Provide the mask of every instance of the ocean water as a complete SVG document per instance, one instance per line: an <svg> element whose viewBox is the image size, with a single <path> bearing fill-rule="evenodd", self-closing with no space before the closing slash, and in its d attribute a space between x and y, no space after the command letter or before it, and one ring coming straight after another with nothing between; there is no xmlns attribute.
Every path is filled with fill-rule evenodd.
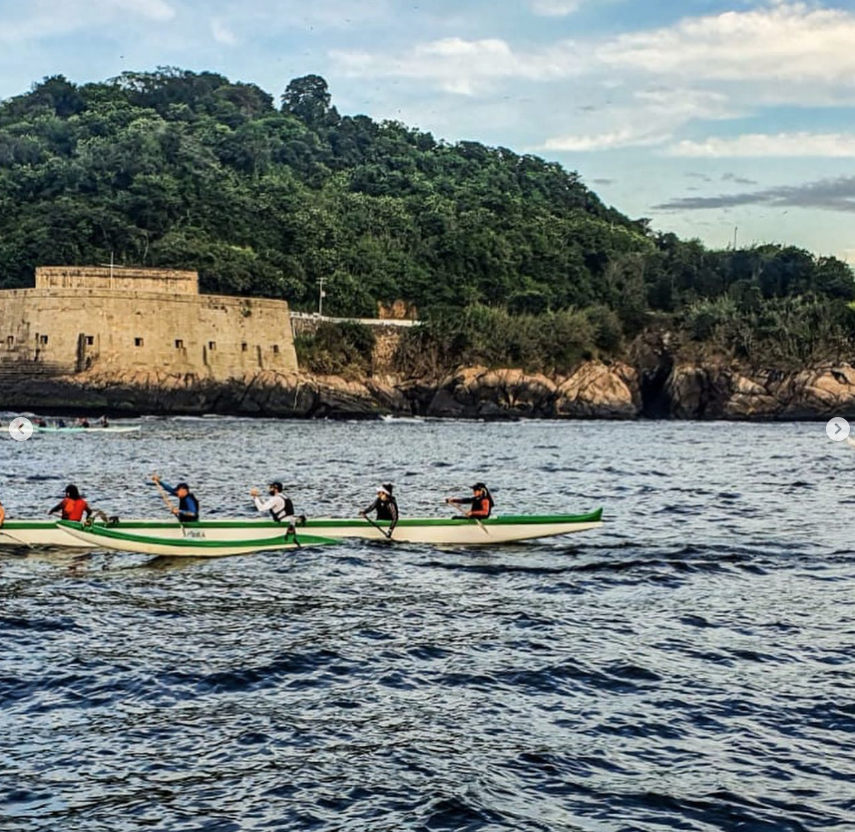
<svg viewBox="0 0 855 832"><path fill-rule="evenodd" d="M323 830L432 830L786 832L855 829L855 447L828 441L822 424L535 422L483 424L443 422L315 423L214 419L149 419L138 436L39 436L23 444L0 438L0 496L11 517L38 517L59 499L66 482L77 482L94 505L127 516L163 516L163 504L145 479L155 469L168 480L189 479L207 516L253 514L246 491L275 478L284 480L300 512L347 515L368 504L379 481L394 481L404 514L445 515L443 498L482 478L492 486L499 513L605 510L606 525L598 531L541 542L495 548L446 549L353 541L332 547L204 561L151 560L138 555L0 554L0 828L3 832Z"/></svg>

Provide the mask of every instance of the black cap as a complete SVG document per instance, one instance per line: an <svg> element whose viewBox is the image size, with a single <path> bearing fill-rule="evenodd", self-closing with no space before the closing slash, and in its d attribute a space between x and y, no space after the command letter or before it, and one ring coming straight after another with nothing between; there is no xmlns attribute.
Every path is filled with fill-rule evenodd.
<svg viewBox="0 0 855 832"><path fill-rule="evenodd" d="M180 489L185 489L189 491L189 485L185 482L179 482L175 487L176 491Z"/></svg>
<svg viewBox="0 0 855 832"><path fill-rule="evenodd" d="M393 484L391 483L382 483L382 486L389 494L391 496L393 492Z"/></svg>
<svg viewBox="0 0 855 832"><path fill-rule="evenodd" d="M486 485L482 482L477 482L470 487L474 490L485 490L487 489Z"/></svg>
<svg viewBox="0 0 855 832"><path fill-rule="evenodd" d="M268 488L274 488L281 492L285 489L281 481L274 481L269 484Z"/></svg>

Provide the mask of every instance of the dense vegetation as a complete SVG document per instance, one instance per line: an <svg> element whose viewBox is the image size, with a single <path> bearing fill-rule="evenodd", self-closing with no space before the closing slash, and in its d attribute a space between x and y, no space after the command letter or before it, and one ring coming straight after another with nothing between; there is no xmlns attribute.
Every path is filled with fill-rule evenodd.
<svg viewBox="0 0 855 832"><path fill-rule="evenodd" d="M231 82L221 75L166 69L151 73L126 73L105 83L74 85L61 76L45 79L28 93L0 103L0 288L28 285L37 264L104 263L113 252L119 264L198 268L204 290L287 298L296 308L313 309L319 279L326 280L326 309L333 314L372 315L378 301L414 301L430 325L412 336L406 349L442 361L476 359L556 368L589 353L612 353L647 324L651 313L666 315L692 338L746 357L798 360L850 343L855 327L847 303L855 299L853 274L845 262L774 244L736 251L710 251L698 242L659 233L605 205L570 171L536 157L470 142L450 144L396 122L378 123L365 116L341 116L332 105L325 80L312 75L290 81L277 106L272 96L252 84ZM302 344L320 364L337 361L329 332L323 342ZM347 337L358 356L365 346Z"/></svg>

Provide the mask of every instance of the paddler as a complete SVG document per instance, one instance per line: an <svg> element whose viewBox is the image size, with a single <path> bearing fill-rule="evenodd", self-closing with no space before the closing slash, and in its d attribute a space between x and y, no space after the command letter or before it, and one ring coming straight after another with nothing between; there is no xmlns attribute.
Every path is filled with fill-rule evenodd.
<svg viewBox="0 0 855 832"><path fill-rule="evenodd" d="M2 502L0 502L0 527L2 527L4 523L6 514L5 510L3 506Z"/></svg>
<svg viewBox="0 0 855 832"><path fill-rule="evenodd" d="M80 522L85 514L87 519L91 516L92 510L85 499L81 497L79 490L74 484L69 484L65 490L65 496L63 500L47 512L50 514L61 512L61 519L69 521Z"/></svg>
<svg viewBox="0 0 855 832"><path fill-rule="evenodd" d="M477 482L472 487L473 494L472 498L447 498L445 503L457 505L469 505L470 509L460 516L463 517L472 518L481 520L490 517L494 505L494 501L486 485L482 482Z"/></svg>
<svg viewBox="0 0 855 832"><path fill-rule="evenodd" d="M372 512L376 512L376 520L390 521L389 536L393 532L399 519L399 512L396 499L393 495L393 485L390 483L384 483L377 489L375 502L359 513L363 517Z"/></svg>
<svg viewBox="0 0 855 832"><path fill-rule="evenodd" d="M269 499L263 501L258 488L251 488L250 493L259 512L269 513L274 521L278 523L286 522L292 526L294 522L294 509L292 500L284 494L284 485L278 481L273 481L268 486Z"/></svg>
<svg viewBox="0 0 855 832"><path fill-rule="evenodd" d="M177 496L179 500L179 507L170 506L171 511L181 523L198 522L200 510L198 499L191 493L189 486L186 482L180 482L174 487L162 481L158 474L152 474L152 481L159 485L168 493L173 496Z"/></svg>

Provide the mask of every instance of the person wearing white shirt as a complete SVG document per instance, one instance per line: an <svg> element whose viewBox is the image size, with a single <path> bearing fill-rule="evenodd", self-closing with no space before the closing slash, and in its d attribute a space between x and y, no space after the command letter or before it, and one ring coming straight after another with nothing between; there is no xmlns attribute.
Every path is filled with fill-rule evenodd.
<svg viewBox="0 0 855 832"><path fill-rule="evenodd" d="M268 487L269 499L263 500L258 489L253 488L250 493L259 512L264 513L269 513L274 521L278 523L286 523L290 526L294 526L294 508L291 499L283 494L284 488L282 482L274 481Z"/></svg>

